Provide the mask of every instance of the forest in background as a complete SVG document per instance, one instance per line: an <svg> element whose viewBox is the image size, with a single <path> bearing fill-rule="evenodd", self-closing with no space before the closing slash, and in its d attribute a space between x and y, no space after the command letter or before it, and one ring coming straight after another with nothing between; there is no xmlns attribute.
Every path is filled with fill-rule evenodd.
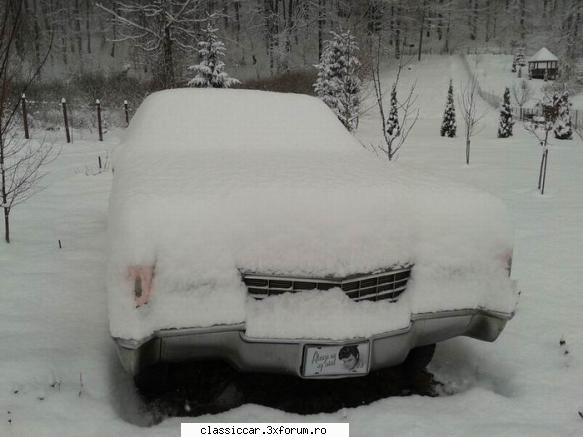
<svg viewBox="0 0 583 437"><path fill-rule="evenodd" d="M193 38L209 16L227 47L226 62L233 74L243 80L262 79L292 70L309 69L317 63L323 40L328 38L330 30L349 29L358 36L363 59L373 37L383 34L383 49L389 59L404 55L463 53L472 50L511 53L516 47L525 47L528 55L545 45L564 61L564 73L573 76L582 50L580 30L583 0L283 0L162 0L136 1L100 0L103 10L92 0L24 0L22 31L18 34L15 48L24 68L37 64L50 43L52 48L42 75L43 80L56 79L65 80L88 73L125 74L142 79L154 79L160 62L140 48L137 39L129 38L127 31L106 9L123 14L124 6L136 4L178 8L189 2L194 11L190 21L183 24L191 27ZM188 79L187 66L196 62L196 40L189 45L174 41L173 65L178 85Z"/></svg>

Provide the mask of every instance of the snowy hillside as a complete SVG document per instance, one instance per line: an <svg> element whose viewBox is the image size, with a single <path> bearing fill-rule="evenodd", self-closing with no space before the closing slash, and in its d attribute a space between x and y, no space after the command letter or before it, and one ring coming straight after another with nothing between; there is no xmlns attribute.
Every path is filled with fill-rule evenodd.
<svg viewBox="0 0 583 437"><path fill-rule="evenodd" d="M517 123L510 139L497 139L498 114L482 101L478 108L486 113L479 132L472 140L472 162L465 166L463 125L458 111L458 136L452 140L438 135L450 77L456 91L469 78L460 58L433 56L404 70L399 93L416 81L421 117L396 162L388 165L413 169L479 188L503 200L509 208L516 232L512 275L522 291L517 314L494 344L461 338L439 345L430 369L444 385L443 396L435 398L416 396L387 398L372 404L328 414L300 416L249 404L218 415L184 419L173 418L147 429L128 422L148 424L149 416L139 414L131 381L121 368L109 337L106 306L104 246L108 197L112 179L110 171L98 171L97 156L107 157L125 132L109 132L104 143L96 142L94 133L75 132L73 144L64 144L61 156L51 164L46 189L13 211L13 244L0 246L0 350L0 404L3 408L0 435L23 437L52 436L178 436L180 420L204 422L350 422L351 437L415 436L582 436L583 421L577 412L583 410L583 335L579 318L583 308L583 270L583 197L579 189L583 184L583 144L578 137L570 141L553 141L550 147L547 191L543 197L536 191L541 152L538 142ZM379 120L374 105L362 118L357 136L367 148L380 142ZM61 132L54 132L56 141L62 141ZM37 140L45 133L33 132Z"/></svg>

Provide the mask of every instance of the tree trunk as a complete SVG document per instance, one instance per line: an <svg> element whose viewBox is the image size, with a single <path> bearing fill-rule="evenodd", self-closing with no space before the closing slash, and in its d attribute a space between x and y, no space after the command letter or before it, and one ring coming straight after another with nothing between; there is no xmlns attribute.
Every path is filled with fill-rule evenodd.
<svg viewBox="0 0 583 437"><path fill-rule="evenodd" d="M325 23L324 13L325 0L318 0L318 60L320 60L322 56L323 46L323 35Z"/></svg>
<svg viewBox="0 0 583 437"><path fill-rule="evenodd" d="M446 30L445 43L444 49L445 49L446 54L449 54L450 46L450 35L451 15L451 11L448 11L448 17Z"/></svg>
<svg viewBox="0 0 583 437"><path fill-rule="evenodd" d="M400 60L401 52L401 42L400 38L401 28L401 14L402 12L401 3L400 0L396 8L395 29L395 58Z"/></svg>
<svg viewBox="0 0 583 437"><path fill-rule="evenodd" d="M2 125L1 116L0 119L0 185L0 191L1 197L4 213L4 217L5 239L6 243L10 243L9 215L9 208L6 206L8 202L7 190L6 185L6 172L4 158L4 149L5 145L1 130L3 126Z"/></svg>
<svg viewBox="0 0 583 437"><path fill-rule="evenodd" d="M82 42L81 21L81 12L80 7L79 0L75 0L74 15L74 27L76 35L77 45L77 49L81 63L81 66L83 66L82 57L82 46L83 46Z"/></svg>
<svg viewBox="0 0 583 437"><path fill-rule="evenodd" d="M34 16L34 41L35 53L36 65L40 64L41 57L40 50L40 28L39 24L38 11L37 0L33 0L32 5L32 12Z"/></svg>
<svg viewBox="0 0 583 437"><path fill-rule="evenodd" d="M486 0L486 14L485 35L485 42L489 42L490 37L491 17L491 4L490 0Z"/></svg>
<svg viewBox="0 0 583 437"><path fill-rule="evenodd" d="M240 43L240 32L241 28L240 11L240 4L241 6L240 0L235 0L233 3L234 8L235 12L235 21L236 41Z"/></svg>
<svg viewBox="0 0 583 437"><path fill-rule="evenodd" d="M86 0L86 10L85 21L87 45L86 49L88 54L91 54L92 49L91 48L91 38L90 17L90 1L92 0Z"/></svg>
<svg viewBox="0 0 583 437"><path fill-rule="evenodd" d="M115 52L116 44L115 40L117 37L117 31L116 20L113 20L112 27L112 39L113 39L110 52L110 55L113 59L115 56ZM117 3L114 3L113 7L113 11L116 13L118 12Z"/></svg>
<svg viewBox="0 0 583 437"><path fill-rule="evenodd" d="M524 44L526 37L526 19L525 21L526 13L526 0L520 0L520 22L521 40Z"/></svg>
<svg viewBox="0 0 583 437"><path fill-rule="evenodd" d="M164 30L163 49L163 67L163 85L165 89L174 88L175 86L174 68L173 61L173 52L171 36L171 31L170 26L166 25Z"/></svg>
<svg viewBox="0 0 583 437"><path fill-rule="evenodd" d="M420 19L419 38L418 47L418 61L422 60L421 59L423 40L424 25L425 19L425 2L423 2L421 14Z"/></svg>

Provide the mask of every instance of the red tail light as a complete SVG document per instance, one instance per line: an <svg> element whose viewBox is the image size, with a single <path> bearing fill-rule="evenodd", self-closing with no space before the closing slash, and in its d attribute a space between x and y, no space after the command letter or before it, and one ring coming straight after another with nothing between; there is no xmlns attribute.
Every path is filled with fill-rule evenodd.
<svg viewBox="0 0 583 437"><path fill-rule="evenodd" d="M152 284L154 276L154 266L130 266L128 269L128 279L134 282L134 297L136 304L138 307L148 303L153 292Z"/></svg>

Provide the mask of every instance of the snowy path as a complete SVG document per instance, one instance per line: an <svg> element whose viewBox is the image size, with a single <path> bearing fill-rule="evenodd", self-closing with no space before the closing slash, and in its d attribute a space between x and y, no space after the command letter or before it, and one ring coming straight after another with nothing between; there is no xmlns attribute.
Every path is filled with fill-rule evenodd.
<svg viewBox="0 0 583 437"><path fill-rule="evenodd" d="M440 398L396 397L379 401L369 406L307 417L293 415L250 404L216 416L199 417L197 421L256 422L275 421L350 421L352 436L499 436L582 436L583 424L576 411L583 409L583 332L578 318L583 309L583 228L583 144L577 139L553 144L550 151L547 190L544 197L536 193L540 149L532 137L517 124L514 138L503 140L496 139L497 115L491 110L484 120L483 129L473 140L471 166L464 165L463 127L458 111L458 138L452 140L438 137L448 80L452 75L456 89L467 76L458 58L432 57L404 72L403 86L416 79L422 105L421 118L396 164L440 175L477 186L502 198L510 207L517 231L513 273L523 291L518 313L496 344L489 344L467 339L455 339L440 346L431 368L456 394ZM14 245L0 247L0 407L4 416L0 422L0 436L177 436L180 419L172 419L152 428L141 428L128 424L119 416L124 407L132 403L131 389L117 362L107 330L103 273L103 246L107 197L111 178L108 172L92 176L98 154L111 148L111 144L83 141L64 146L62 156L54 163L47 189L13 212ZM359 135L366 144L379 137L375 108L361 122ZM63 249L59 250L57 240L62 239ZM558 345L563 337L567 346Z"/></svg>

